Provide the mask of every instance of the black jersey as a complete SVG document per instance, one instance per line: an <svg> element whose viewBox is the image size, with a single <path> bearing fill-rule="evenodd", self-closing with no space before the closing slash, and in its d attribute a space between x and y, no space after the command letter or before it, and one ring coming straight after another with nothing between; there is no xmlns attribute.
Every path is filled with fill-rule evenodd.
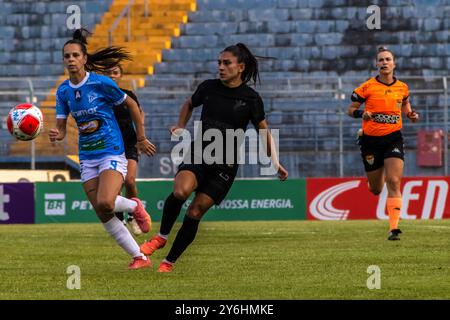
<svg viewBox="0 0 450 320"><path fill-rule="evenodd" d="M123 142L124 140L125 147L129 146L133 146L137 144L137 139L135 130L133 122L129 110L125 104L125 103L119 104L121 105L114 106L114 113L120 129L122 134ZM140 109L140 105L136 96L133 92L125 89L120 89L125 93L137 103Z"/></svg>
<svg viewBox="0 0 450 320"><path fill-rule="evenodd" d="M226 129L231 129L235 130L239 129L246 130L250 121L257 128L260 122L265 119L264 104L259 94L254 90L245 84L235 88L230 88L226 86L218 79L213 79L202 82L198 87L191 99L193 107L203 106L201 114L202 128L203 133L209 129L217 129L222 132L223 142L225 148ZM224 167L230 169L231 172L237 172L237 163L236 154L239 146L234 142L234 152L235 158L234 165L224 165ZM223 163L227 162L225 156L227 151L224 148L224 154ZM213 141L203 143L203 149Z"/></svg>

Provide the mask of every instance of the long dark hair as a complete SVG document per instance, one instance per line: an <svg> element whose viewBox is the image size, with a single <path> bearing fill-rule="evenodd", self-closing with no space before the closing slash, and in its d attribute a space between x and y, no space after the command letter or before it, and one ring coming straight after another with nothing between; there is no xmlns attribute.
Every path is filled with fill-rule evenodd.
<svg viewBox="0 0 450 320"><path fill-rule="evenodd" d="M232 45L225 48L222 52L228 52L232 53L236 58L237 56L238 63L245 63L245 69L241 75L241 79L245 84L251 80L256 84L256 81L260 82L258 66L257 56L253 55L246 45L242 43L237 43L236 45Z"/></svg>
<svg viewBox="0 0 450 320"><path fill-rule="evenodd" d="M118 65L125 60L131 61L132 59L130 54L122 47L110 46L99 50L92 54L87 53L87 37L92 34L87 30L82 28L74 31L72 38L65 43L63 47L63 55L64 53L64 47L69 44L78 44L80 47L83 54L87 56L87 61L85 65L85 70L90 71L104 73L110 69Z"/></svg>

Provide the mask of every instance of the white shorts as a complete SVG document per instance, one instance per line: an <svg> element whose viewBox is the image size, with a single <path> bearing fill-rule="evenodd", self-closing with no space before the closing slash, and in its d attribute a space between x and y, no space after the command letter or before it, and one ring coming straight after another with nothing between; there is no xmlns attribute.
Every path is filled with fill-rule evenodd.
<svg viewBox="0 0 450 320"><path fill-rule="evenodd" d="M121 173L124 179L125 179L127 172L127 160L124 153L120 155L112 155L99 159L88 160L84 160L80 161L80 165L81 181L83 183L91 179L98 177L102 171L110 169L111 170L115 170Z"/></svg>

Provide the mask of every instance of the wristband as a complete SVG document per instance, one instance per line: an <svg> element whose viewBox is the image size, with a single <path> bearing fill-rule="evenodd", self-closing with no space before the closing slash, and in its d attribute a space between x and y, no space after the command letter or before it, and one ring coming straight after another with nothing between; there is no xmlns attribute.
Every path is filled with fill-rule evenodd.
<svg viewBox="0 0 450 320"><path fill-rule="evenodd" d="M137 142L141 142L146 140L148 138L144 137L140 137L142 138L138 138L137 141Z"/></svg>
<svg viewBox="0 0 450 320"><path fill-rule="evenodd" d="M357 109L353 111L353 117L356 118L362 118L364 111L362 110Z"/></svg>

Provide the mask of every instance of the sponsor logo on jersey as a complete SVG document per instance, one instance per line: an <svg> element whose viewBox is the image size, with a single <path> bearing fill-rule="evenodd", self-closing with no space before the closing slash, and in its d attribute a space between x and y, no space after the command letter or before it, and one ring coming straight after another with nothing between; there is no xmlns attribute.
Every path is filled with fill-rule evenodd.
<svg viewBox="0 0 450 320"><path fill-rule="evenodd" d="M89 103L91 103L96 99L98 98L98 94L94 92L90 92L88 95L88 99Z"/></svg>
<svg viewBox="0 0 450 320"><path fill-rule="evenodd" d="M92 151L105 149L106 144L104 139L101 139L101 140L93 142L89 142L85 143L80 146L80 151Z"/></svg>
<svg viewBox="0 0 450 320"><path fill-rule="evenodd" d="M90 134L98 130L100 126L100 121L98 120L91 120L93 121L84 122L79 125L79 130L80 134Z"/></svg>
<svg viewBox="0 0 450 320"><path fill-rule="evenodd" d="M80 116L92 115L96 113L97 111L97 107L93 107L88 109L76 111L71 112L72 116L75 118L82 117Z"/></svg>
<svg viewBox="0 0 450 320"><path fill-rule="evenodd" d="M373 120L374 121L378 123L393 124L397 124L400 120L400 116L398 115L391 115L379 113L375 114L374 114L372 118Z"/></svg>

